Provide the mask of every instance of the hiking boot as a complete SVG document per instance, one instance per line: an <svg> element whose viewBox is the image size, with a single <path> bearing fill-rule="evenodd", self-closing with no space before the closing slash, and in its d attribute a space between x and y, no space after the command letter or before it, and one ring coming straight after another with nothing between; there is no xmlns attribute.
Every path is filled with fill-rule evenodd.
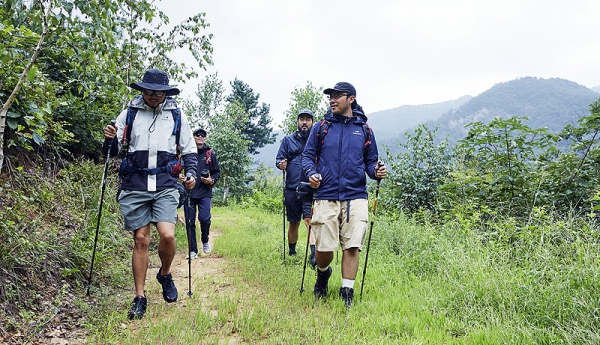
<svg viewBox="0 0 600 345"><path fill-rule="evenodd" d="M130 311L128 313L128 318L131 320L138 319L136 320L142 319L146 311L147 304L147 300L145 297L141 296L136 296L133 300L132 302Z"/></svg>
<svg viewBox="0 0 600 345"><path fill-rule="evenodd" d="M191 251L186 257L186 259L197 259L198 257L197 253L193 251Z"/></svg>
<svg viewBox="0 0 600 345"><path fill-rule="evenodd" d="M288 243L289 247L289 256L293 256L297 254L296 249L296 243Z"/></svg>
<svg viewBox="0 0 600 345"><path fill-rule="evenodd" d="M211 247L209 243L208 242L204 242L206 243L203 243L203 252L206 253L211 253Z"/></svg>
<svg viewBox="0 0 600 345"><path fill-rule="evenodd" d="M314 294L316 298L322 298L326 296L327 295L327 291L328 281L332 273L332 269L331 266L328 266L327 270L323 272L317 269L317 279L314 287L313 294Z"/></svg>
<svg viewBox="0 0 600 345"><path fill-rule="evenodd" d="M344 302L346 309L350 309L353 299L353 288L345 287L341 287L340 290L340 296L341 298Z"/></svg>
<svg viewBox="0 0 600 345"><path fill-rule="evenodd" d="M163 298L167 303L171 303L177 301L178 295L177 289L173 281L172 276L170 273L166 275L162 275L160 274L162 267L157 273L156 277L158 281L162 286Z"/></svg>

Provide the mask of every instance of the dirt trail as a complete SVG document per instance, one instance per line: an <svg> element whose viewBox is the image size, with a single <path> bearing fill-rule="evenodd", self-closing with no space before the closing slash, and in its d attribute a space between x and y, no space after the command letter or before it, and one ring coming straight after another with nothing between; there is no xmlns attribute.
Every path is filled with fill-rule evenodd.
<svg viewBox="0 0 600 345"><path fill-rule="evenodd" d="M215 318L218 314L218 308L212 301L218 297L228 296L236 292L226 272L227 260L218 254L218 247L215 251L214 240L222 235L221 229L211 228L209 242L213 249L212 253L199 253L198 258L191 261L192 283L192 298L188 297L189 286L188 261L186 252L177 252L171 267L172 275L179 292L179 300L171 306L177 306L181 312L193 312L200 308L203 313L209 314ZM60 319L57 324L47 328L43 337L33 339L30 344L56 344L61 345L84 344L86 335L82 328L66 329L60 325ZM151 253L151 262L147 275L146 286L149 299L149 309L154 307L156 303L164 303L160 294L160 287L154 276L160 265L155 253ZM218 343L236 345L244 343L242 338L234 333L223 335L212 334L220 338ZM128 328L130 332L135 332L142 325L136 322L129 322L123 313L123 321L120 326L123 330ZM164 317L163 313L145 316L152 318ZM3 338L0 336L0 344L4 344Z"/></svg>

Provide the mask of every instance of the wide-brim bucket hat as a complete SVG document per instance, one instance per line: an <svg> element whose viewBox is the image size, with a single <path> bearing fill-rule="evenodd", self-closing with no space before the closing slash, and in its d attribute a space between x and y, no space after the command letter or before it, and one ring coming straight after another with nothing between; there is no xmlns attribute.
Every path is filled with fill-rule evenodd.
<svg viewBox="0 0 600 345"><path fill-rule="evenodd" d="M130 84L130 87L136 90L141 91L147 90L158 91L164 91L167 96L172 96L180 94L180 90L174 87L169 86L169 79L167 75L164 71L157 69L151 69L146 71L141 82L134 83Z"/></svg>

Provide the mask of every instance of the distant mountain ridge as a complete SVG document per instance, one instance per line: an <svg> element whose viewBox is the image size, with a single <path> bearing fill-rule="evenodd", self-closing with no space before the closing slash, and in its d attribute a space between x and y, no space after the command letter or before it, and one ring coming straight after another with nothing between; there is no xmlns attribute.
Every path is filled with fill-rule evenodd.
<svg viewBox="0 0 600 345"><path fill-rule="evenodd" d="M437 137L441 139L449 135L451 144L462 138L468 133L468 129L464 128L466 124L477 121L488 123L494 118L529 117L524 123L533 128L541 128L546 127L551 132L556 133L563 129L566 124L570 123L575 124L579 118L589 115L589 105L599 97L598 93L584 86L568 80L557 78L546 79L533 77L525 77L494 85L492 88L473 98L458 108L444 113L437 121L429 121L430 127L440 126Z"/></svg>
<svg viewBox="0 0 600 345"><path fill-rule="evenodd" d="M575 124L579 118L589 115L589 105L599 98L600 86L591 89L571 81L558 78L545 79L534 77L524 77L509 81L499 83L475 97L464 96L454 100L435 104L417 105L406 105L369 114L367 109L368 122L375 133L380 154L384 155L383 145L387 146L393 154L399 150L397 143L405 139L405 132L410 132L420 123L425 122L432 128L439 126L436 139L441 140L447 136L452 144L465 137L469 130L463 127L474 120L488 123L496 117L507 118L514 116L530 118L524 123L533 128L547 127L551 132L557 133L568 123ZM274 168L275 159L283 134L281 130L273 132L277 134L277 141L260 149L258 154L254 156L256 162L262 162Z"/></svg>
<svg viewBox="0 0 600 345"><path fill-rule="evenodd" d="M595 87L590 88L594 91L600 93L600 85L599 85Z"/></svg>
<svg viewBox="0 0 600 345"><path fill-rule="evenodd" d="M368 123L373 129L376 135L377 141L381 143L388 143L396 139L403 135L405 130L428 120L436 120L444 113L451 109L456 109L470 100L473 96L463 96L457 99L440 103L420 105L406 105L395 108L368 114Z"/></svg>

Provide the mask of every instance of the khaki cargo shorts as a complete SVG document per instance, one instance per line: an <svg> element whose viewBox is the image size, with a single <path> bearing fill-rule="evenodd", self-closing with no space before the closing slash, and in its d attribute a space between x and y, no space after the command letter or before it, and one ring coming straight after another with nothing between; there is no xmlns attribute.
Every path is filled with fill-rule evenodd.
<svg viewBox="0 0 600 345"><path fill-rule="evenodd" d="M314 232L316 240L316 249L321 252L329 252L336 251L339 245L343 250L351 248L357 248L361 249L365 241L368 219L368 199L357 199L355 200L342 201L328 200L316 200L314 205L313 216L311 222L311 228Z"/></svg>

